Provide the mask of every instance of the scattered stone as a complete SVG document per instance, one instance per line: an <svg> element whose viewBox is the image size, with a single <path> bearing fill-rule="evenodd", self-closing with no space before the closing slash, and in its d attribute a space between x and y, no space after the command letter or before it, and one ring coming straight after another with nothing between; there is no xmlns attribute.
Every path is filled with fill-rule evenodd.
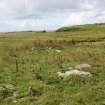
<svg viewBox="0 0 105 105"><path fill-rule="evenodd" d="M14 86L10 84L8 85L6 85L0 86L0 99L3 99L13 96L13 95L16 90Z"/></svg>
<svg viewBox="0 0 105 105"><path fill-rule="evenodd" d="M13 85L9 84L10 85L5 85L5 89L6 88L10 90L15 91L16 89Z"/></svg>
<svg viewBox="0 0 105 105"><path fill-rule="evenodd" d="M89 64L82 64L75 66L75 69L80 69L78 70L86 68L90 68L92 66Z"/></svg>
<svg viewBox="0 0 105 105"><path fill-rule="evenodd" d="M32 47L31 50L33 52L37 52L39 49L36 47Z"/></svg>
<svg viewBox="0 0 105 105"><path fill-rule="evenodd" d="M53 48L49 47L48 49L51 50Z"/></svg>
<svg viewBox="0 0 105 105"><path fill-rule="evenodd" d="M72 75L76 75L84 77L92 77L92 74L90 72L86 72L77 70L73 70L69 71L64 72L66 73L57 72L58 76L64 78Z"/></svg>
<svg viewBox="0 0 105 105"><path fill-rule="evenodd" d="M35 47L33 47L31 49L33 53L35 51Z"/></svg>
<svg viewBox="0 0 105 105"><path fill-rule="evenodd" d="M57 72L58 76L63 78L64 76L65 78L65 73Z"/></svg>
<svg viewBox="0 0 105 105"><path fill-rule="evenodd" d="M45 47L50 50L53 48L49 47Z"/></svg>
<svg viewBox="0 0 105 105"><path fill-rule="evenodd" d="M13 103L17 103L18 101L17 100L13 100Z"/></svg>
<svg viewBox="0 0 105 105"><path fill-rule="evenodd" d="M63 51L59 50L54 50L58 53L61 53Z"/></svg>

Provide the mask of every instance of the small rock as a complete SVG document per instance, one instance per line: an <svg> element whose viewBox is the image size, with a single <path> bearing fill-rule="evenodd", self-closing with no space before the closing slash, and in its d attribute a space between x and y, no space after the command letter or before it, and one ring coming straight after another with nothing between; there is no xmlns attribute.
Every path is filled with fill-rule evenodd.
<svg viewBox="0 0 105 105"><path fill-rule="evenodd" d="M54 50L58 53L61 53L63 51L59 50Z"/></svg>
<svg viewBox="0 0 105 105"><path fill-rule="evenodd" d="M75 69L79 69L80 71L80 69L89 68L92 66L88 64L81 64L76 66L75 65Z"/></svg>
<svg viewBox="0 0 105 105"><path fill-rule="evenodd" d="M18 101L17 100L13 100L13 103L17 103Z"/></svg>
<svg viewBox="0 0 105 105"><path fill-rule="evenodd" d="M65 73L57 72L59 78L60 77L64 77L65 75Z"/></svg>
<svg viewBox="0 0 105 105"><path fill-rule="evenodd" d="M5 89L6 88L10 90L15 91L16 90L14 86L10 84L9 85L5 85Z"/></svg>
<svg viewBox="0 0 105 105"><path fill-rule="evenodd" d="M66 73L57 72L57 73L59 77L63 77L64 78L72 75L76 75L84 77L92 77L92 74L90 72L86 72L77 70L73 70L69 71L64 72Z"/></svg>
<svg viewBox="0 0 105 105"><path fill-rule="evenodd" d="M49 47L45 47L50 50L53 48Z"/></svg>
<svg viewBox="0 0 105 105"><path fill-rule="evenodd" d="M16 90L14 86L10 84L11 85L4 85L0 87L0 99L1 99L4 98L2 99L7 98L13 96L14 91Z"/></svg>
<svg viewBox="0 0 105 105"><path fill-rule="evenodd" d="M38 48L36 47L32 47L31 50L33 52L37 52L38 50Z"/></svg>

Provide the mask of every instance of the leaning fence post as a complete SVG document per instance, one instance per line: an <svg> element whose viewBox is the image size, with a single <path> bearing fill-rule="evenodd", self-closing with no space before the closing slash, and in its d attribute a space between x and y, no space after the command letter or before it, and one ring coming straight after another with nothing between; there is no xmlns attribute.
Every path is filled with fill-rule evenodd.
<svg viewBox="0 0 105 105"><path fill-rule="evenodd" d="M16 64L15 68L16 66L16 72L20 71L19 70L18 61L16 58L15 66Z"/></svg>

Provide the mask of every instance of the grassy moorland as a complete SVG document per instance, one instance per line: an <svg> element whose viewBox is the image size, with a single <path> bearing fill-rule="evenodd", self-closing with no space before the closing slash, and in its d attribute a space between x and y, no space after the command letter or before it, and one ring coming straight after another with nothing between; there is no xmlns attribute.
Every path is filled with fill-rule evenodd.
<svg viewBox="0 0 105 105"><path fill-rule="evenodd" d="M7 85L12 85L16 88L14 97L9 94L9 91L0 91L0 105L105 105L105 24L93 24L95 25L74 26L76 27L62 28L54 32L24 32L2 33L0 35L0 87ZM73 67L79 64L84 64L82 63L87 63L93 66L92 67L84 70L89 72L94 75L90 78L87 77L71 76L65 79L60 79L57 74L58 71L63 71L61 72L67 71L69 67ZM28 95L29 93L29 87L32 87L35 91L35 95L33 96ZM57 52L58 49L62 52Z"/></svg>

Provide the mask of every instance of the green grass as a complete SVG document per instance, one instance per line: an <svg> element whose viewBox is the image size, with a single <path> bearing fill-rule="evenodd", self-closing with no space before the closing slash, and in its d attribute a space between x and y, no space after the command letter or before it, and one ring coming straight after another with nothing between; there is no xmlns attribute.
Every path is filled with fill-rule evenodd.
<svg viewBox="0 0 105 105"><path fill-rule="evenodd" d="M104 51L105 46L104 41L105 43L105 28L104 24L102 25L95 25L79 26L79 31L77 28L75 31L51 32L45 32L47 33L39 32L21 32L7 33L1 34L0 39L0 85L5 84L13 84L16 88L18 94L17 101L18 102L14 103L13 100L6 100L4 99L0 100L0 105L56 105L104 105L105 103L105 49ZM59 79L57 76L57 72L60 71L66 71L68 67L73 67L78 64L82 64L83 63L88 63L92 65L92 68L85 70L90 72L94 75L93 76L92 78L86 78L75 76L67 78L63 80ZM26 97L26 95L28 91L29 86L31 86L38 91L41 92L41 95L33 98L34 97ZM42 75L42 80L38 80L35 75L37 73ZM84 42L88 42L89 43L94 42L97 44L85 45L84 46ZM36 47L39 51L32 52L32 47ZM59 49L63 52L57 54L56 50ZM16 66L16 60L18 64L18 69ZM52 49L48 49L47 47L52 47ZM20 98L24 96L24 99ZM85 30L82 29L85 28ZM101 42L103 43L98 43Z"/></svg>

